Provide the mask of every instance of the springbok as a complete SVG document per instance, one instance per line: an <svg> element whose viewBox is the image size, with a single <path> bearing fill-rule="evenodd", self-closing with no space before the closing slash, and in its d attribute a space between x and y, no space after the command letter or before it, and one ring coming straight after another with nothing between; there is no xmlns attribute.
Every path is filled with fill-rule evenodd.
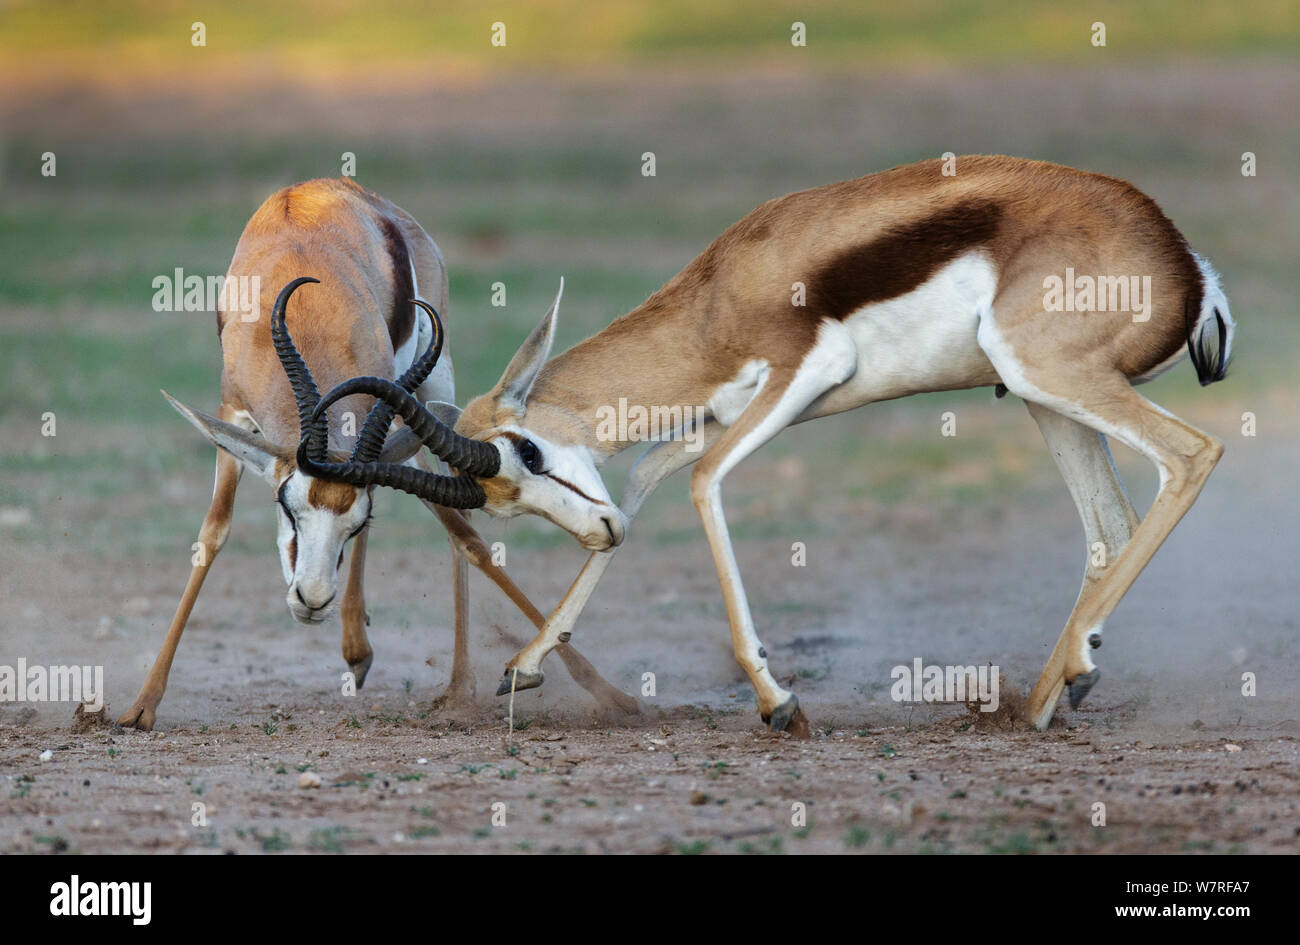
<svg viewBox="0 0 1300 945"><path fill-rule="evenodd" d="M343 655L360 689L373 660L362 584L373 491L316 479L301 470L293 457L301 430L311 458L326 460L328 442L355 438L352 460L415 464L431 475L418 437L404 428L384 447L393 411L358 397L334 418L313 411L320 397L311 374L288 334L291 327L318 376L331 383L359 372L399 378L399 388L421 398L452 398L454 380L437 313L418 297L421 285L436 295L438 312L447 313L448 281L440 249L411 216L391 202L346 180L313 180L283 189L266 199L245 228L230 264L226 285L262 286L260 304L270 303L273 287L288 282L271 305L270 332L251 304L248 313L218 311L217 323L223 358L222 400L217 419L166 398L218 448L214 494L201 528L188 583L160 651L134 704L119 718L119 724L151 730L181 636L208 571L227 538L237 484L246 466L273 486L278 518L278 544L290 611L299 622L317 625L334 612L338 598L338 574L347 542L355 539L348 579L341 600ZM539 629L545 619L501 569L462 512L426 502L448 532L454 560L454 655L450 682L437 704L447 709L474 698L474 678L468 661L466 560L481 569ZM634 712L636 702L604 681L587 661L570 648L561 654L575 679L603 705ZM310 271L328 273L329 281L300 298L292 313L285 311L294 290L317 279L293 276Z"/></svg>
<svg viewBox="0 0 1300 945"><path fill-rule="evenodd" d="M559 298L515 356L492 391L468 404L454 428L484 455L472 469L483 508L493 515L542 514L596 550L541 633L509 662L501 690L540 685L542 659L571 629L646 495L667 475L697 459L690 486L719 573L736 657L755 687L760 714L773 729L807 730L796 696L777 685L754 627L724 519L721 482L738 463L791 424L914 393L991 386L1022 398L1041 431L1082 517L1089 552L1081 591L1049 661L1027 702L1026 717L1045 728L1065 686L1076 708L1100 675L1091 657L1109 614L1195 499L1222 452L1222 444L1139 395L1135 390L1189 354L1203 386L1223 378L1235 328L1218 278L1152 200L1124 181L1042 162L999 156L959 157L955 177L933 160L792 194L766 203L738 222L644 304L549 363ZM631 443L605 420L620 397L635 405L706 406L705 453L694 456L681 438L652 445L631 473L621 509L614 508L595 468ZM1149 459L1159 472L1160 491L1140 523L1113 465L1106 438L1114 438ZM441 422L389 381L354 379L324 397L319 408L358 390L378 395L411 423L440 424L456 414L440 407ZM434 481L425 476L399 483L383 464L333 465L316 471L350 482L393 484L422 495Z"/></svg>

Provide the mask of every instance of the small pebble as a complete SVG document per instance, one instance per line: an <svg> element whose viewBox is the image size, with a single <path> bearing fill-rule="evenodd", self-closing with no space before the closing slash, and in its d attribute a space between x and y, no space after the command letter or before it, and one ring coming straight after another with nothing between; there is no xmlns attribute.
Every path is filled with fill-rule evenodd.
<svg viewBox="0 0 1300 945"><path fill-rule="evenodd" d="M313 771L308 770L300 773L298 780L298 786L303 789L318 788L323 784L321 777Z"/></svg>
<svg viewBox="0 0 1300 945"><path fill-rule="evenodd" d="M39 758L42 762L50 761L53 757L53 753L51 749L46 749L40 753Z"/></svg>

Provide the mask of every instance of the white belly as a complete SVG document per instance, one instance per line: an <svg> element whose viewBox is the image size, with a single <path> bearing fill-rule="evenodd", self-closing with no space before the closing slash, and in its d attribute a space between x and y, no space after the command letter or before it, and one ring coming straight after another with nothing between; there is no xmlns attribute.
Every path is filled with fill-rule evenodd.
<svg viewBox="0 0 1300 945"><path fill-rule="evenodd" d="M977 341L980 310L990 308L997 288L997 272L985 252L972 252L955 259L914 290L890 300L865 306L843 320L857 350L857 369L850 378L814 402L800 416L801 420L832 414L867 403L929 391L958 389L996 382L996 373Z"/></svg>

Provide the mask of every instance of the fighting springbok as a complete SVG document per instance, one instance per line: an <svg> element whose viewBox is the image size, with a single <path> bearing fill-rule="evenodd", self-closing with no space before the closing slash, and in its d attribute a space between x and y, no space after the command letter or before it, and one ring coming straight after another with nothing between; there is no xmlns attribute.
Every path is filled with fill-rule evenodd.
<svg viewBox="0 0 1300 945"><path fill-rule="evenodd" d="M437 313L447 313L448 281L440 249L411 216L391 202L346 180L314 180L277 191L252 216L236 247L225 285L261 285L261 305L268 303L275 286L286 284L271 306L270 322L241 312L218 311L217 324L223 359L221 406L217 419L167 399L218 448L214 493L199 534L191 574L163 645L134 704L119 717L120 724L151 730L184 628L211 565L227 539L237 484L246 466L273 486L278 517L278 544L290 611L299 622L317 625L334 612L338 598L338 575L347 543L354 540L350 569L341 602L343 655L360 689L372 662L363 584L372 490L314 479L294 461L301 430L310 458L329 459L328 443L355 440L351 460L414 464L431 476L419 438L402 428L385 447L393 411L367 398L353 398L333 417L314 410L320 397L307 361L324 383L363 373L398 378L399 389L421 398L452 399L454 380ZM450 682L437 704L448 709L473 698L474 681L467 657L467 561L481 569L539 629L544 618L498 566L462 512L426 501L448 532L453 552L454 652ZM574 678L603 705L634 712L635 701L607 683L571 648L561 654ZM298 276L306 271L327 274L327 281L294 297L295 290L318 279ZM437 312L418 298L421 286L438 300ZM440 458L457 458L435 447Z"/></svg>
<svg viewBox="0 0 1300 945"><path fill-rule="evenodd" d="M720 486L739 462L791 424L914 393L990 386L1023 399L1060 469L1082 519L1089 550L1081 593L1025 709L1036 727L1046 727L1065 686L1075 708L1099 678L1090 650L1100 646L1103 622L1195 499L1222 452L1222 444L1137 394L1134 385L1152 379L1189 353L1203 386L1223 378L1235 328L1217 277L1152 200L1124 181L1041 162L998 156L957 158L957 176L946 176L940 161L923 162L771 200L734 225L655 295L605 329L548 363L559 298L513 359L494 390L468 404L454 428L483 454L468 468L484 510L497 515L540 513L601 554L594 554L540 634L509 662L502 690L540 685L542 660L570 631L636 511L662 478L697 459L690 486L720 577L736 657L755 687L761 717L775 729L808 727L795 696L776 683L755 630L725 523ZM603 460L632 444L606 420L620 398L646 407L708 405L703 455L692 455L681 438L652 445L631 473L621 510L614 507L595 469ZM1106 438L1117 440L1149 459L1159 472L1160 491L1140 523L1113 465ZM380 396L410 422L440 423L391 382L354 378L321 401L361 391ZM391 484L422 495L435 481L424 476L398 483L383 464L336 464L317 471L349 482Z"/></svg>

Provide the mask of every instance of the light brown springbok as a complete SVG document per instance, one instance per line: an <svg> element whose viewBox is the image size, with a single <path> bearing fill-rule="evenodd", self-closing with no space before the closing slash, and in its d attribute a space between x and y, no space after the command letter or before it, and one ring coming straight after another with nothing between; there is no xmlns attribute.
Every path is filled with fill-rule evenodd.
<svg viewBox="0 0 1300 945"><path fill-rule="evenodd" d="M697 459L690 490L711 547L726 604L735 656L756 688L759 712L773 729L807 730L797 698L776 683L752 620L725 522L720 487L729 471L788 425L911 394L989 386L1022 398L1045 438L1083 520L1089 552L1081 591L1049 662L1028 700L1026 715L1040 729L1048 724L1065 686L1075 707L1099 678L1090 651L1100 645L1103 622L1195 499L1222 452L1222 443L1145 399L1133 388L1175 365L1188 351L1203 386L1224 377L1235 327L1217 277L1152 200L1124 181L1046 163L1000 156L958 157L954 177L936 159L796 193L766 203L734 225L654 296L598 334L548 362L559 298L508 366L496 388L467 405L454 429L492 455L470 470L488 513L541 513L596 551L538 637L511 660L500 690L540 685L542 659L571 629L646 495L667 475ZM706 408L703 455L690 453L684 436L655 444L633 469L620 511L614 507L595 469L604 459L631 445L632 437L608 422L611 406L624 400L647 410ZM1160 473L1159 493L1140 523L1114 467L1106 439L1115 439L1149 459ZM392 382L357 379L326 395L321 404L358 391L379 395L411 422L439 423ZM339 465L316 470L355 483L393 484L421 495L433 480L396 482L384 464Z"/></svg>
<svg viewBox="0 0 1300 945"><path fill-rule="evenodd" d="M249 312L218 311L217 324L223 359L221 406L216 419L167 399L218 448L214 493L196 545L190 578L160 651L134 704L118 719L121 725L152 729L180 638L208 571L227 538L237 483L248 466L274 488L278 521L278 541L289 609L299 622L318 625L339 605L338 574L347 542L354 539L350 570L341 601L343 655L360 689L372 662L363 581L372 490L316 479L301 470L294 458L301 431L315 460L327 459L329 443L354 442L353 461L379 460L431 475L419 438L404 428L384 447L393 411L364 397L353 398L332 416L312 412L320 398L312 374L329 384L360 373L395 378L402 389L423 399L453 400L454 379L438 316L447 317L448 279L439 248L411 216L391 202L346 180L314 180L277 191L255 212L238 242L225 284L262 287ZM430 495L425 502L446 528L453 551L454 653L450 682L435 706L448 709L473 699L475 684L467 657L467 561L481 569L539 629L544 617L493 561L488 549L458 507L473 506L454 495ZM635 712L635 701L606 682L570 647L562 655L573 677L604 706ZM283 284L271 307L270 325L257 314ZM291 297L302 285L319 281L302 273L320 273L325 281ZM418 298L422 289L438 302L436 312ZM435 449L442 459L456 455Z"/></svg>

